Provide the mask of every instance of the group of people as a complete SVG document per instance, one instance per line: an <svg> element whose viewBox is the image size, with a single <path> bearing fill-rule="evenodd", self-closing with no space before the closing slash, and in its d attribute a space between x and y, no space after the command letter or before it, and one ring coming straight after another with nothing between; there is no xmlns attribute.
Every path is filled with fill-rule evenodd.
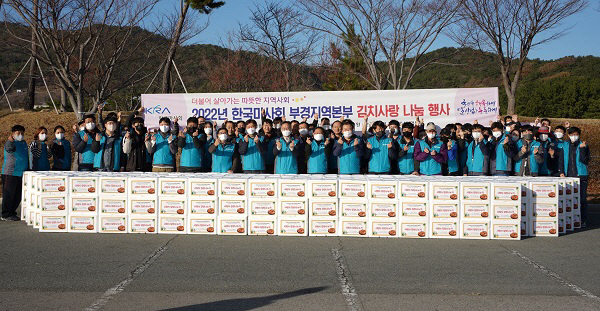
<svg viewBox="0 0 600 311"><path fill-rule="evenodd" d="M487 127L476 122L447 124L442 128L431 122L426 124L418 117L415 122L375 121L371 125L365 117L361 131L355 130L355 123L349 119L332 120L315 115L313 121L288 121L283 117L268 119L263 111L260 125L253 119L235 122L227 120L220 126L201 117L189 117L184 127L179 125L179 119L161 118L156 131L147 129L141 109L133 112L122 124L120 113L109 113L104 119L100 109L97 125L95 115L86 115L73 129L74 134L71 141L67 140L65 127L54 127L53 135L44 127L38 128L29 146L24 140L25 128L20 125L14 125L4 148L2 220L18 220L15 212L20 202L22 175L25 170L42 171L46 170L175 172L265 173L284 174L395 174L473 176L546 176L579 177L582 208L582 224L586 223L586 199L590 151L585 141L580 140L581 130L568 124L552 127L548 119L536 120L533 125L519 123L516 116L499 117ZM72 148L76 156L72 160Z"/></svg>

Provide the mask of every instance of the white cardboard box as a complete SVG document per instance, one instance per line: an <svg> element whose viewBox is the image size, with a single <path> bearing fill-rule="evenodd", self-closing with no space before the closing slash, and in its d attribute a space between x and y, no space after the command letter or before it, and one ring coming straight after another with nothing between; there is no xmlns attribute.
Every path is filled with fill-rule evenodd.
<svg viewBox="0 0 600 311"><path fill-rule="evenodd" d="M338 191L340 199L345 198L366 198L367 194L367 180L356 180L352 179L340 178L338 181L338 187L339 187Z"/></svg>
<svg viewBox="0 0 600 311"><path fill-rule="evenodd" d="M108 214L127 215L127 198L123 197L119 197L109 196L105 197L103 196L99 198L99 211L101 215Z"/></svg>
<svg viewBox="0 0 600 311"><path fill-rule="evenodd" d="M127 196L127 177L123 176L110 177L104 176L99 178L100 190L100 195Z"/></svg>
<svg viewBox="0 0 600 311"><path fill-rule="evenodd" d="M67 176L43 176L45 177L40 177L36 180L39 184L39 193L43 194L46 193L51 193L56 194L63 193L67 193ZM27 176L28 180L31 176ZM25 175L24 180L25 182ZM35 185L34 188L35 190Z"/></svg>
<svg viewBox="0 0 600 311"><path fill-rule="evenodd" d="M352 237L367 237L370 230L369 223L370 225L368 218L346 217L340 217L338 224L338 228L339 236Z"/></svg>
<svg viewBox="0 0 600 311"><path fill-rule="evenodd" d="M235 216L244 217L248 216L247 204L247 200L245 196L243 197L230 197L232 196L224 197L223 196L219 198L219 216Z"/></svg>
<svg viewBox="0 0 600 311"><path fill-rule="evenodd" d="M492 201L514 201L521 202L521 186L519 183L495 182L492 185Z"/></svg>
<svg viewBox="0 0 600 311"><path fill-rule="evenodd" d="M128 224L127 219L127 215L100 215L99 218L100 233L127 233L127 228Z"/></svg>
<svg viewBox="0 0 600 311"><path fill-rule="evenodd" d="M530 187L533 199L538 200L545 200L554 201L559 199L558 191L559 189L558 182L545 181L541 181L537 182L530 182Z"/></svg>
<svg viewBox="0 0 600 311"><path fill-rule="evenodd" d="M309 199L309 213L310 217L318 217L335 218L339 215L338 206L338 199Z"/></svg>
<svg viewBox="0 0 600 311"><path fill-rule="evenodd" d="M68 216L68 233L98 233L98 215L87 212L88 213L70 213Z"/></svg>
<svg viewBox="0 0 600 311"><path fill-rule="evenodd" d="M460 195L459 190L459 182L446 181L446 182L429 182L430 194L430 201L449 200L458 200Z"/></svg>
<svg viewBox="0 0 600 311"><path fill-rule="evenodd" d="M555 217L551 218L533 217L530 222L530 228L529 232L530 236L544 236L557 237L559 234L559 219Z"/></svg>
<svg viewBox="0 0 600 311"><path fill-rule="evenodd" d="M249 178L249 198L275 198L279 197L278 190L278 180L275 178L263 179L259 179Z"/></svg>
<svg viewBox="0 0 600 311"><path fill-rule="evenodd" d="M275 218L277 214L278 200L275 198L250 198L248 201L249 216L263 216L271 218Z"/></svg>
<svg viewBox="0 0 600 311"><path fill-rule="evenodd" d="M462 239L481 239L485 240L490 239L489 232L490 225L488 221L468 220L464 220L459 224L461 224L460 229L461 234L460 237Z"/></svg>
<svg viewBox="0 0 600 311"><path fill-rule="evenodd" d="M216 229L217 221L216 216L209 216L206 215L202 216L190 216L188 219L188 234L217 235Z"/></svg>
<svg viewBox="0 0 600 311"><path fill-rule="evenodd" d="M368 209L372 218L393 219L397 219L399 215L398 209L399 207L398 201L392 200L370 200Z"/></svg>
<svg viewBox="0 0 600 311"><path fill-rule="evenodd" d="M40 213L39 232L67 232L67 213Z"/></svg>
<svg viewBox="0 0 600 311"><path fill-rule="evenodd" d="M371 218L370 229L371 227L370 237L398 237L399 231L398 222L396 218L385 219L383 218Z"/></svg>
<svg viewBox="0 0 600 311"><path fill-rule="evenodd" d="M426 201L402 201L401 199L400 205L401 217L421 218L426 222L428 218L428 207L429 203Z"/></svg>
<svg viewBox="0 0 600 311"><path fill-rule="evenodd" d="M68 203L67 197L59 193L55 195L51 195L47 194L37 196L38 207L41 212L65 213L69 212L67 207Z"/></svg>
<svg viewBox="0 0 600 311"><path fill-rule="evenodd" d="M551 217L555 218L558 217L559 211L559 207L557 203L547 202L543 202L535 201L532 205L532 212L531 216L536 217Z"/></svg>
<svg viewBox="0 0 600 311"><path fill-rule="evenodd" d="M458 201L434 201L429 204L430 209L429 213L433 222L434 219L444 218L459 219L460 209Z"/></svg>
<svg viewBox="0 0 600 311"><path fill-rule="evenodd" d="M209 178L188 178L188 184L187 186L190 197L194 196L198 196L203 197L207 196L211 198L216 198L218 193L217 184L217 179Z"/></svg>
<svg viewBox="0 0 600 311"><path fill-rule="evenodd" d="M479 202L475 201L473 202L461 202L461 215L462 219L469 220L478 220L485 221L490 219L490 204L487 202Z"/></svg>
<svg viewBox="0 0 600 311"><path fill-rule="evenodd" d="M152 196L148 197L144 196L139 196L133 197L133 196L128 198L128 210L131 215L142 215L156 217L158 214L158 200L156 196Z"/></svg>
<svg viewBox="0 0 600 311"><path fill-rule="evenodd" d="M341 217L354 217L365 218L369 216L370 212L369 207L368 200L364 199L356 199L358 198L352 199L347 198L345 199L339 199L339 209Z"/></svg>
<svg viewBox="0 0 600 311"><path fill-rule="evenodd" d="M68 200L68 206L70 213L89 213L95 215L98 213L98 199L96 196L84 197L75 197L71 196Z"/></svg>
<svg viewBox="0 0 600 311"><path fill-rule="evenodd" d="M337 227L338 220L337 217L310 217L309 219L310 223L310 227L309 236L338 236Z"/></svg>
<svg viewBox="0 0 600 311"><path fill-rule="evenodd" d="M221 196L233 196L246 197L247 193L247 188L248 180L245 178L224 178L222 179L218 179L219 189Z"/></svg>
<svg viewBox="0 0 600 311"><path fill-rule="evenodd" d="M248 235L278 235L277 225L278 223L276 217L256 216L248 216Z"/></svg>
<svg viewBox="0 0 600 311"><path fill-rule="evenodd" d="M383 179L381 180L369 180L368 185L369 190L368 197L371 199L397 200L398 196L398 184L397 180L387 179Z"/></svg>
<svg viewBox="0 0 600 311"><path fill-rule="evenodd" d="M278 201L278 213L279 217L286 216L308 216L308 199L298 198L280 198Z"/></svg>
<svg viewBox="0 0 600 311"><path fill-rule="evenodd" d="M187 226L186 217L182 215L159 215L158 220L158 233L163 234L187 234Z"/></svg>
<svg viewBox="0 0 600 311"><path fill-rule="evenodd" d="M520 221L492 221L491 226L491 234L492 232L491 239L521 240Z"/></svg>
<svg viewBox="0 0 600 311"><path fill-rule="evenodd" d="M130 215L129 220L128 233L154 234L158 233L156 228L157 226L157 219L155 216L135 215Z"/></svg>
<svg viewBox="0 0 600 311"><path fill-rule="evenodd" d="M430 220L429 229L429 238L437 238L460 239L460 227L459 222L457 218L435 218Z"/></svg>
<svg viewBox="0 0 600 311"><path fill-rule="evenodd" d="M521 236L530 236L529 233L530 228L529 221L528 217L526 218L522 218L521 221Z"/></svg>
<svg viewBox="0 0 600 311"><path fill-rule="evenodd" d="M282 236L308 236L309 231L308 228L309 222L308 217L304 216L280 216L277 221L278 221L279 235Z"/></svg>
<svg viewBox="0 0 600 311"><path fill-rule="evenodd" d="M478 202L481 201L486 201L490 200L490 183L486 182L460 182L461 195L460 196L463 202L467 202L474 201Z"/></svg>
<svg viewBox="0 0 600 311"><path fill-rule="evenodd" d="M97 195L98 191L97 192L98 186L98 177L89 176L85 177L69 177L69 192L71 195L76 194L88 194Z"/></svg>
<svg viewBox="0 0 600 311"><path fill-rule="evenodd" d="M327 179L321 180L309 180L311 198L332 198L337 199L337 180Z"/></svg>
<svg viewBox="0 0 600 311"><path fill-rule="evenodd" d="M428 231L428 222L426 219L416 218L402 218L400 222L400 237L405 238L429 238Z"/></svg>
<svg viewBox="0 0 600 311"><path fill-rule="evenodd" d="M219 217L217 220L217 233L220 235L247 235L247 217L241 216L228 216L224 217Z"/></svg>
<svg viewBox="0 0 600 311"><path fill-rule="evenodd" d="M186 213L186 206L187 200L184 196L179 197L175 196L164 196L160 195L159 198L159 215L179 215L185 217Z"/></svg>
<svg viewBox="0 0 600 311"><path fill-rule="evenodd" d="M424 181L399 181L399 194L400 198L409 200L413 201L414 200L427 200L429 196L428 197L429 190L428 183Z"/></svg>
<svg viewBox="0 0 600 311"><path fill-rule="evenodd" d="M188 183L186 178L167 178L163 177L158 179L159 188L159 196L163 196L182 197L187 197L187 185Z"/></svg>
<svg viewBox="0 0 600 311"><path fill-rule="evenodd" d="M308 180L288 179L279 179L279 192L280 198L293 198L295 197L300 198L304 198L308 197L307 194L307 190Z"/></svg>
<svg viewBox="0 0 600 311"><path fill-rule="evenodd" d="M491 209L492 219L495 220L502 220L511 221L509 220L520 221L521 219L521 204L518 202L499 202L495 201L497 202L492 203Z"/></svg>
<svg viewBox="0 0 600 311"><path fill-rule="evenodd" d="M157 195L157 189L158 185L157 178L153 177L137 177L133 176L128 179L128 187L129 195Z"/></svg>
<svg viewBox="0 0 600 311"><path fill-rule="evenodd" d="M190 217L193 216L216 216L218 215L218 211L217 200L209 196L200 197L202 196L198 196L194 197L189 197L187 204L188 209L188 214Z"/></svg>

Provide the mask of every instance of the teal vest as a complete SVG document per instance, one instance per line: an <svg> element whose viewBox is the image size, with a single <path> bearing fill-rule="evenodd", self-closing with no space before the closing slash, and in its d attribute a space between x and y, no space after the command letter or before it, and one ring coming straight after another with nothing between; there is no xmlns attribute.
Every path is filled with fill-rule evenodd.
<svg viewBox="0 0 600 311"><path fill-rule="evenodd" d="M436 162L431 155L428 155L427 159L420 163L420 173L424 175L438 175L442 174L442 167L441 163ZM444 142L438 140L434 145L430 147L425 140L419 141L421 151L428 149L431 151L435 150L438 154L439 153Z"/></svg>
<svg viewBox="0 0 600 311"><path fill-rule="evenodd" d="M216 149L212 155L212 172L225 173L232 169L233 156L235 149L235 143L224 144L219 144Z"/></svg>
<svg viewBox="0 0 600 311"><path fill-rule="evenodd" d="M122 145L123 137L120 136L115 139L113 146L113 166L112 171L120 171L120 164L122 149ZM102 169L106 167L107 163L103 163L103 153L105 148L106 140L106 135L102 134L102 137L100 141L100 151L95 154L94 164L94 168L98 169Z"/></svg>
<svg viewBox="0 0 600 311"><path fill-rule="evenodd" d="M33 163L33 170L36 171L46 171L50 170L50 166L48 156L47 144L44 142L40 142L39 145L40 151L40 155L38 159Z"/></svg>
<svg viewBox="0 0 600 311"><path fill-rule="evenodd" d="M481 173L485 172L485 156L481 150L480 145L484 144L485 149L485 141L483 141L478 144L477 145L473 139L467 146L467 163L466 161L468 172Z"/></svg>
<svg viewBox="0 0 600 311"><path fill-rule="evenodd" d="M406 153L403 157L397 159L398 168L400 173L405 174L410 174L414 172L414 145L420 142L417 140L413 140L411 145L410 143L406 143L402 136L397 139L399 146L399 150L404 150L405 145L409 144L409 148Z"/></svg>
<svg viewBox="0 0 600 311"><path fill-rule="evenodd" d="M508 136L505 134L499 139L499 143L496 145L495 152L495 170L498 171L509 171L513 168L509 167L508 168L509 162L509 160L504 150L504 139ZM509 139L510 141L510 136Z"/></svg>
<svg viewBox="0 0 600 311"><path fill-rule="evenodd" d="M378 140L374 135L367 140L372 145L371 154L368 165L369 165L369 172L378 173L389 173L391 170L390 160L388 154L388 144L393 140L390 138L385 136Z"/></svg>
<svg viewBox="0 0 600 311"><path fill-rule="evenodd" d="M2 171L2 175L22 176L24 171L28 169L29 162L29 158L28 147L25 141L14 141L15 151L11 153L7 152L4 148L4 159ZM14 165L10 172L7 165L10 160L12 166ZM14 163L11 162L14 161Z"/></svg>
<svg viewBox="0 0 600 311"><path fill-rule="evenodd" d="M193 140L193 136L187 133L185 135L185 145L182 149L180 161L180 167L190 167L197 168L202 167L202 154L203 150L200 148L195 148Z"/></svg>
<svg viewBox="0 0 600 311"><path fill-rule="evenodd" d="M293 155L288 145L283 138L278 138L281 143L282 147L279 153L275 159L275 174L298 174L298 170L297 161L296 157ZM299 140L294 139L294 148L297 148L299 144Z"/></svg>
<svg viewBox="0 0 600 311"><path fill-rule="evenodd" d="M260 170L265 170L265 164L263 159L263 155L259 151L258 147L253 139L249 137L248 140L248 145L245 153L242 157L243 170L249 171ZM259 141L262 142L264 141L264 136L259 136ZM271 151L272 154L272 148Z"/></svg>
<svg viewBox="0 0 600 311"><path fill-rule="evenodd" d="M532 142L530 146L530 151L528 156L529 158L530 172L533 173L538 173L539 171L539 165L535 160L534 149L536 148L540 148L541 144L537 141L532 141ZM518 173L520 172L521 162L522 164L522 159L519 159L515 164L515 172ZM523 143L523 139L520 139L517 143L517 152L520 152L520 150L524 144Z"/></svg>
<svg viewBox="0 0 600 311"><path fill-rule="evenodd" d="M168 139L169 139L170 135L167 135L164 139L161 133L154 134L156 138L155 145L155 150L153 156L153 164L158 165L174 165L174 156L170 151Z"/></svg>
<svg viewBox="0 0 600 311"><path fill-rule="evenodd" d="M579 146L581 143L581 141L578 141L576 146L568 142L564 142L562 146L563 151L564 163L564 173L566 177L568 170L568 166L570 153L569 152L570 148L576 148L576 157L575 162L578 176L588 176L588 166L580 162L580 150Z"/></svg>
<svg viewBox="0 0 600 311"><path fill-rule="evenodd" d="M326 174L328 170L328 163L325 152L325 146L324 141L318 142L314 140L311 143L311 152L310 156L308 160L308 168L307 172L310 174Z"/></svg>
<svg viewBox="0 0 600 311"><path fill-rule="evenodd" d="M82 164L92 164L94 163L95 155L96 154L91 151L91 145L93 141L94 137L92 136L95 134L88 134L88 141L86 146L84 150L85 151L81 153ZM86 133L85 131L80 131L79 134L82 140L83 140L84 137Z"/></svg>
<svg viewBox="0 0 600 311"><path fill-rule="evenodd" d="M458 152L458 148L454 159L450 159L449 157L447 163L448 167L448 171L449 173L453 173L459 171L460 167L459 166L459 158L460 156ZM456 141L452 141L452 147L456 146L457 144L457 142ZM451 147L448 152L450 152Z"/></svg>
<svg viewBox="0 0 600 311"><path fill-rule="evenodd" d="M274 165L275 161L275 157L273 153L273 151L277 138L272 138L270 139L269 139L266 147L266 151L264 155L264 161L266 165ZM268 139L265 136L264 139Z"/></svg>
<svg viewBox="0 0 600 311"><path fill-rule="evenodd" d="M212 166L212 156L210 152L209 151L210 146L214 144L215 139L211 136L207 138L206 142L203 147L204 149L202 161L202 167L205 168L210 169Z"/></svg>
<svg viewBox="0 0 600 311"><path fill-rule="evenodd" d="M356 138L355 136L350 142L343 141L342 150L338 158L338 168L339 174L360 174L360 158L356 154L354 147L354 142Z"/></svg>

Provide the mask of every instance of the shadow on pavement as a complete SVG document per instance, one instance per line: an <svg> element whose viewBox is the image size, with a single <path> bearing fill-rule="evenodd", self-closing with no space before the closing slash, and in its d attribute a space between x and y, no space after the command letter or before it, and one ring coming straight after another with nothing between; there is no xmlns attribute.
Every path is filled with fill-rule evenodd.
<svg viewBox="0 0 600 311"><path fill-rule="evenodd" d="M329 287L313 287L285 293L261 297L231 299L186 306L168 309L164 309L164 311L210 310L251 310L269 305L275 301L294 297L304 295L316 293L326 289Z"/></svg>

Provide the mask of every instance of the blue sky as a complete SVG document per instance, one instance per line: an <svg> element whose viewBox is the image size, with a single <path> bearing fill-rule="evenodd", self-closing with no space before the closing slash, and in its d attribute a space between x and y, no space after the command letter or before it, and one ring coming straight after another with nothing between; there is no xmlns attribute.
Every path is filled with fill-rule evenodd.
<svg viewBox="0 0 600 311"><path fill-rule="evenodd" d="M582 12L567 19L561 25L560 29L572 27L562 38L537 47L529 53L529 58L554 59L572 55L577 56L593 55L600 56L600 13L593 8L598 9L598 3L590 0L591 4ZM236 29L239 22L244 23L249 22L250 11L256 1L260 3L265 0L225 0L226 4L212 13L210 17L210 24L204 32L189 41L188 44L209 44L222 45L228 31ZM449 39L445 37L435 43L434 49L442 47L456 45ZM173 2L180 2L176 0L164 0L159 5L160 9L171 10L174 6ZM289 0L279 0L283 2L293 3Z"/></svg>

